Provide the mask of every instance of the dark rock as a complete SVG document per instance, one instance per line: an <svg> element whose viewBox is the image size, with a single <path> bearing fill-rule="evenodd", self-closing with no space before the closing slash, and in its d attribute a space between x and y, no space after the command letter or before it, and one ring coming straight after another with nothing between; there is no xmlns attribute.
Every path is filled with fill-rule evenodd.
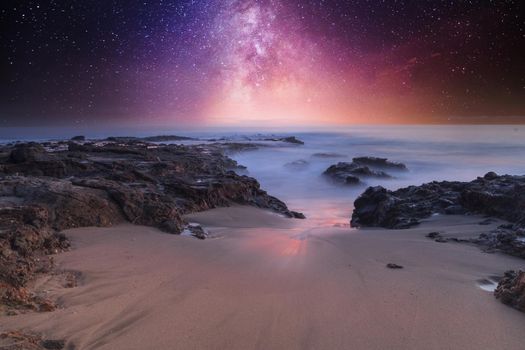
<svg viewBox="0 0 525 350"><path fill-rule="evenodd" d="M408 170L405 164L390 161L386 158L372 157L356 157L352 159L353 163L370 166L370 167L390 169L403 170Z"/></svg>
<svg viewBox="0 0 525 350"><path fill-rule="evenodd" d="M494 172L489 172L485 174L483 178L487 180L493 180L498 178L498 175Z"/></svg>
<svg viewBox="0 0 525 350"><path fill-rule="evenodd" d="M9 161L13 163L21 163L46 159L47 152L44 147L37 143L30 142L32 143L17 144L12 150L9 157Z"/></svg>
<svg viewBox="0 0 525 350"><path fill-rule="evenodd" d="M341 158L346 157L348 156L336 153L332 153L328 152L326 153L316 153L312 154L312 157L325 158Z"/></svg>
<svg viewBox="0 0 525 350"><path fill-rule="evenodd" d="M514 271L510 270L510 271L505 272L504 277L500 281L494 293L495 297L499 299L503 303L519 310L525 312L525 271Z"/></svg>
<svg viewBox="0 0 525 350"><path fill-rule="evenodd" d="M85 136L79 135L80 136L75 136L71 138L71 141L85 141Z"/></svg>
<svg viewBox="0 0 525 350"><path fill-rule="evenodd" d="M521 240L520 239L515 230L507 230L499 228L490 232L480 234L478 238L474 239L470 241L480 246L486 251L494 252L498 251L521 258L525 258L525 241Z"/></svg>
<svg viewBox="0 0 525 350"><path fill-rule="evenodd" d="M296 144L304 145L304 142L298 139L294 136L289 136L291 137L285 137L280 140L283 142L284 142Z"/></svg>
<svg viewBox="0 0 525 350"><path fill-rule="evenodd" d="M361 182L359 178L355 176L349 175L350 176L346 176L344 180L344 184L350 185L359 184Z"/></svg>
<svg viewBox="0 0 525 350"><path fill-rule="evenodd" d="M292 218L303 219L304 219L307 217L302 213L294 211L291 211L290 213Z"/></svg>
<svg viewBox="0 0 525 350"><path fill-rule="evenodd" d="M207 238L208 238L209 234L201 225L195 223L191 223L186 226L185 231L188 234L196 238L203 240Z"/></svg>
<svg viewBox="0 0 525 350"><path fill-rule="evenodd" d="M478 245L488 252L500 251L515 256L525 258L525 241L520 238L525 231L525 176L512 176L508 175L496 176L491 174L470 182L433 182L417 186L412 186L394 191L389 191L381 187L369 187L355 202L351 222L351 226L376 226L388 228L406 228L418 223L422 219L426 218L435 213L444 214L481 214L509 221L512 223L500 227L492 232L480 234L479 238L466 240L453 238L436 237L437 242L448 242L453 240L459 242L470 242ZM479 224L488 224L496 222L490 217Z"/></svg>
<svg viewBox="0 0 525 350"><path fill-rule="evenodd" d="M323 174L328 177L339 183L348 184L355 184L360 182L360 178L365 177L390 178L391 176L382 171L371 170L369 167L360 165L355 163L340 162L327 168Z"/></svg>
<svg viewBox="0 0 525 350"><path fill-rule="evenodd" d="M63 340L43 340L41 344L45 349L54 350L59 350L64 349L65 345L65 341Z"/></svg>
<svg viewBox="0 0 525 350"><path fill-rule="evenodd" d="M416 222L434 213L447 214L460 214L473 213L486 215L518 223L525 224L525 176L514 176L504 175L490 180L479 178L471 182L433 182L417 186L412 186L394 191L388 191L384 189L368 188L355 202L355 208L352 217L352 222L357 225L368 226L377 226L389 228L400 228L398 222Z"/></svg>
<svg viewBox="0 0 525 350"><path fill-rule="evenodd" d="M388 268L393 269L402 269L403 267L403 266L393 263L389 263L385 266Z"/></svg>
<svg viewBox="0 0 525 350"><path fill-rule="evenodd" d="M431 232L427 234L426 237L433 239L434 239L440 236L441 235L440 232Z"/></svg>
<svg viewBox="0 0 525 350"><path fill-rule="evenodd" d="M391 192L380 186L369 187L362 195L358 197L354 203L354 211L352 217L351 224L353 227L368 226L377 226L391 228L406 228L419 224L418 218L429 216L431 209L425 205L418 207L412 205L392 195Z"/></svg>

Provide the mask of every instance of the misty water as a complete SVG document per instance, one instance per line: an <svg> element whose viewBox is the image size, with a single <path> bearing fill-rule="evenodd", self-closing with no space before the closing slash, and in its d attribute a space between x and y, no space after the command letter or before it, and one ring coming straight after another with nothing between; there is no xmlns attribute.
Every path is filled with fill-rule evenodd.
<svg viewBox="0 0 525 350"><path fill-rule="evenodd" d="M348 224L353 206L353 202L368 186L381 185L389 189L393 189L438 180L454 180L469 181L490 171L494 171L499 174L525 174L525 128L517 126L405 126L401 127L357 127L343 132L307 133L296 134L306 145L274 148L262 148L256 151L240 153L232 156L240 163L248 167L249 174L259 180L263 188L282 199L293 209L304 212L308 218L324 225ZM342 161L349 161L356 156L369 156L384 157L407 165L409 172L390 172L394 179L365 179L363 185L344 186L336 185L322 176L323 171L332 164ZM334 153L344 156L336 158L321 158L313 155L317 153ZM285 164L304 159L307 163L303 168L286 166Z"/></svg>
<svg viewBox="0 0 525 350"><path fill-rule="evenodd" d="M454 180L469 181L490 171L500 174L525 174L525 127L512 125L495 126L356 126L321 132L284 130L268 132L261 130L247 130L240 132L225 130L201 130L183 131L165 128L83 130L62 128L30 128L3 128L0 132L0 140L6 141L19 140L40 140L68 138L77 134L84 134L89 138L100 138L110 136L148 136L162 134L171 134L204 138L226 137L242 141L244 136L253 136L257 134L284 136L293 135L304 141L304 145L273 143L254 151L235 153L230 156L247 167L247 175L255 177L268 192L286 202L291 209L305 213L310 223L317 225L348 225L354 201L368 186L379 185L391 189L438 180ZM338 162L350 161L356 156L372 156L388 158L393 161L405 163L410 171L393 173L394 179L364 179L365 184L350 186L336 185L321 175L327 167ZM341 156L332 158L316 157L315 153L333 153ZM300 160L304 161L302 166L286 166Z"/></svg>

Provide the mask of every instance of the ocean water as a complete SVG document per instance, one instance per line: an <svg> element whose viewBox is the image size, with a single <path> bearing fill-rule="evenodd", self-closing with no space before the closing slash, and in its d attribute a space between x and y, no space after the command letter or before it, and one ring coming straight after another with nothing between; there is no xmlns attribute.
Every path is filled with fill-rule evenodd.
<svg viewBox="0 0 525 350"><path fill-rule="evenodd" d="M82 133L91 139L110 136L148 136L162 134L171 134L207 138L229 137L241 141L244 135L252 136L258 133L280 136L293 135L304 141L304 145L280 144L230 155L247 169L247 174L256 178L265 190L286 202L291 209L304 212L309 222L317 226L347 225L352 212L354 199L369 186L380 185L392 189L438 180L454 180L469 181L490 171L500 174L525 174L525 126L508 125L486 126L363 126L347 127L334 130L296 132L289 130L266 132L262 130L245 130L238 132L223 130L198 130L184 131L161 128L80 130L63 128L0 128L0 141L62 139ZM321 175L327 167L340 161L349 161L356 156L370 156L383 157L406 164L410 171L393 173L394 179L365 179L365 184L353 186L336 185ZM342 156L337 158L314 157L314 153L335 153ZM287 163L304 160L304 167L288 167Z"/></svg>
<svg viewBox="0 0 525 350"><path fill-rule="evenodd" d="M249 175L258 179L262 187L286 202L292 209L304 212L309 219L320 225L335 225L348 224L354 201L368 186L380 185L389 189L395 189L411 185L416 185L437 180L452 180L469 181L490 171L494 171L499 174L525 174L525 126L389 126L387 127L357 127L338 132L306 133L295 133L297 137L304 141L306 145L275 148L263 148L256 151L240 153L232 156L240 163L248 167ZM356 156L369 156L384 157L407 165L409 172L390 172L394 179L364 179L365 184L354 186L338 186L321 175L327 167L340 161L349 161ZM287 168L286 163L304 159L307 163L304 168ZM340 158L320 158L312 155L319 152L326 153L335 153L345 156Z"/></svg>

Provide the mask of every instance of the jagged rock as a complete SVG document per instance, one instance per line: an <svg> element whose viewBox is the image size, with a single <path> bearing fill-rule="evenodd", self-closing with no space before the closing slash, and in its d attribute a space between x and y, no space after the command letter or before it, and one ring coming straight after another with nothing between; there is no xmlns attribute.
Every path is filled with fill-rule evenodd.
<svg viewBox="0 0 525 350"><path fill-rule="evenodd" d="M385 169L406 170L406 166L400 163L390 162L386 158L364 157L353 158L352 163L346 162L340 162L331 166L325 170L324 175L339 183L346 184L359 184L361 179L370 177L387 179L393 177L380 169Z"/></svg>
<svg viewBox="0 0 525 350"><path fill-rule="evenodd" d="M504 276L499 282L498 286L494 292L495 297L499 299L503 303L519 310L525 312L525 271L514 271L510 270L505 272Z"/></svg>
<svg viewBox="0 0 525 350"><path fill-rule="evenodd" d="M70 139L72 141L85 141L85 136L81 135L77 135L79 136L75 136Z"/></svg>
<svg viewBox="0 0 525 350"><path fill-rule="evenodd" d="M500 251L510 255L525 258L525 240L521 238L525 230L525 176L513 176L507 175L499 176L490 173L471 182L434 182L417 186L412 186L394 191L389 191L381 187L370 187L356 199L350 225L355 227L364 226L374 226L397 229L410 227L418 224L420 220L426 218L435 213L444 214L480 214L510 221L511 224L504 225L488 233L482 233L478 238L470 239L445 238L436 234L433 238L438 242L470 242L479 245L487 252ZM483 225L494 223L493 219L489 218L479 223Z"/></svg>
<svg viewBox="0 0 525 350"><path fill-rule="evenodd" d="M203 240L207 238L208 238L209 234L202 226L196 223L189 223L185 228L182 233L182 235L192 236L199 239Z"/></svg>
<svg viewBox="0 0 525 350"><path fill-rule="evenodd" d="M291 137L285 137L281 139L280 140L280 141L290 143L304 145L304 143L303 141L298 139L294 136L289 136Z"/></svg>
<svg viewBox="0 0 525 350"><path fill-rule="evenodd" d="M366 166L359 165L355 163L340 162L327 168L323 174L324 175L329 177L337 182L345 184L355 184L359 183L360 178L365 177L387 178L391 178L391 176L382 171L373 170Z"/></svg>
<svg viewBox="0 0 525 350"><path fill-rule="evenodd" d="M429 216L432 212L430 207L424 204L418 206L414 206L410 203L406 201L404 202L400 199L392 195L391 192L380 186L369 187L362 195L358 197L354 203L354 211L352 217L351 224L353 227L366 226L375 226L391 228L407 228L418 224L418 218Z"/></svg>
<svg viewBox="0 0 525 350"><path fill-rule="evenodd" d="M494 178L492 174L487 177L479 178L471 182L433 182L417 186L412 186L394 191L388 191L382 187L368 188L354 203L354 210L351 222L353 226L377 226L389 228L405 228L416 224L422 219L435 213L446 214L455 214L476 213L495 217L521 224L525 224L525 176L513 176L505 175Z"/></svg>
<svg viewBox="0 0 525 350"><path fill-rule="evenodd" d="M352 159L353 163L364 165L376 168L390 169L403 170L407 170L406 164L395 162L390 161L386 158L372 157L356 157Z"/></svg>

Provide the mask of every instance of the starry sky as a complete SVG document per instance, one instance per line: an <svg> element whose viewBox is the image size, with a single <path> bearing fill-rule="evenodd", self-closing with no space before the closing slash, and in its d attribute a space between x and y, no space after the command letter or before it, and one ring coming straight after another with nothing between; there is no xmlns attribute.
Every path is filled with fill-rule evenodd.
<svg viewBox="0 0 525 350"><path fill-rule="evenodd" d="M320 125L366 123L524 123L525 117L525 3L519 0L442 1L434 0L375 0L191 0L181 1L159 0L51 0L45 1L3 0L0 6L0 126L79 124L88 125L109 123L126 124L228 126Z"/></svg>

